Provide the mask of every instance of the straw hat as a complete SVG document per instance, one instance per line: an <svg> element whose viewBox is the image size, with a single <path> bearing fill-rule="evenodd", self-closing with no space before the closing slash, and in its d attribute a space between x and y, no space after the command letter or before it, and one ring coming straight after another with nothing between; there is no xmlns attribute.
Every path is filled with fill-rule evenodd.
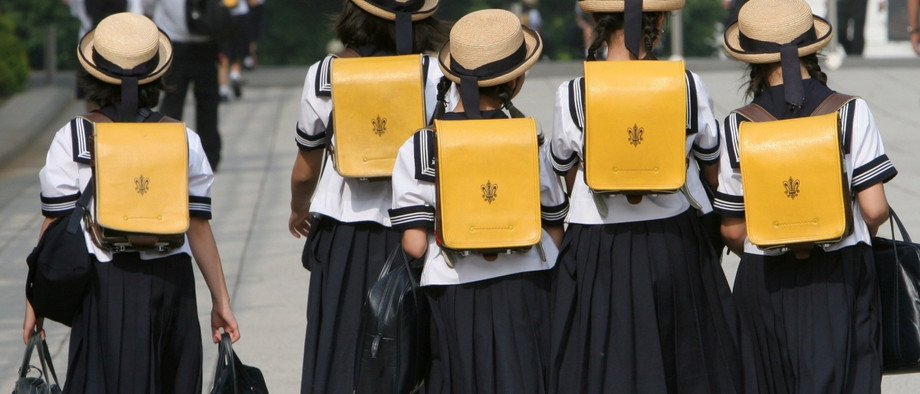
<svg viewBox="0 0 920 394"><path fill-rule="evenodd" d="M350 0L356 5L369 13L386 20L395 21L397 12L407 12L411 14L411 21L417 21L427 18L434 14L438 7L439 0Z"/></svg>
<svg viewBox="0 0 920 394"><path fill-rule="evenodd" d="M796 44L799 57L815 53L827 45L832 40L832 27L827 21L813 14L809 5L803 0L751 0L740 9L737 21L726 27L723 39L723 45L728 54L736 59L749 63L759 64L779 62L781 60L780 47L798 40Z"/></svg>
<svg viewBox="0 0 920 394"><path fill-rule="evenodd" d="M598 12L602 13L609 12L624 12L625 6L625 0L581 0L577 2L583 11L595 13ZM682 9L686 0L642 0L642 11L669 11Z"/></svg>
<svg viewBox="0 0 920 394"><path fill-rule="evenodd" d="M522 25L520 19L509 11L497 9L485 9L468 14L458 20L451 30L449 39L439 51L439 64L442 71L450 80L459 83L463 78L475 77L478 86L483 87L499 85L513 80L523 74L536 63L542 52L542 42L538 33Z"/></svg>
<svg viewBox="0 0 920 394"><path fill-rule="evenodd" d="M89 74L107 83L120 85L124 77L136 77L138 84L148 83L162 76L170 68L173 52L170 40L150 19L142 15L124 12L111 15L100 21L96 28L88 32L80 41L77 52L79 61Z"/></svg>

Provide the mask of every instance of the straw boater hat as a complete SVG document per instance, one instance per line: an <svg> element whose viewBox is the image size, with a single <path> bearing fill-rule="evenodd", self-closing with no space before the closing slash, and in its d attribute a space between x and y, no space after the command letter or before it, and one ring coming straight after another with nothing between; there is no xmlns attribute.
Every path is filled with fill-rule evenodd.
<svg viewBox="0 0 920 394"><path fill-rule="evenodd" d="M578 3L582 10L586 12L598 13L613 12L624 12L626 0L580 0ZM643 11L669 11L682 9L686 0L644 0L641 2Z"/></svg>
<svg viewBox="0 0 920 394"><path fill-rule="evenodd" d="M795 42L799 57L815 53L826 46L832 40L832 28L827 21L813 14L808 3L802 0L751 0L740 9L737 21L728 26L725 30L723 44L729 55L744 62L758 64L779 62L781 58L781 46Z"/></svg>
<svg viewBox="0 0 920 394"><path fill-rule="evenodd" d="M138 84L146 84L161 77L170 68L173 52L170 40L150 19L142 15L125 12L111 15L100 21L96 28L87 33L80 41L77 52L79 61L89 74L107 83L121 85L124 78L136 78Z"/></svg>
<svg viewBox="0 0 920 394"><path fill-rule="evenodd" d="M350 0L356 5L369 13L381 18L393 21L397 19L397 13L402 12L411 14L411 20L416 21L427 18L434 14L438 7L439 0Z"/></svg>
<svg viewBox="0 0 920 394"><path fill-rule="evenodd" d="M471 118L481 118L479 108L479 87L497 86L517 79L535 64L542 52L542 42L539 34L523 25L516 15L510 11L497 9L487 9L473 12L462 17L452 27L448 41L442 47L438 56L440 68L447 78L460 84L460 94L464 109Z"/></svg>
<svg viewBox="0 0 920 394"><path fill-rule="evenodd" d="M496 9L487 9L470 13L458 20L451 29L449 39L439 51L439 64L444 75L454 82L461 83L465 79L475 81L477 86L482 87L499 85L513 80L523 74L536 63L542 53L542 42L538 33L522 25L519 18L509 11Z"/></svg>
<svg viewBox="0 0 920 394"><path fill-rule="evenodd" d="M751 0L740 9L737 21L727 27L723 37L723 45L728 54L736 59L753 64L781 63L785 101L794 109L803 107L804 93L801 77L799 57L814 54L827 45L832 38L832 28L827 21L813 14L809 5L803 0Z"/></svg>

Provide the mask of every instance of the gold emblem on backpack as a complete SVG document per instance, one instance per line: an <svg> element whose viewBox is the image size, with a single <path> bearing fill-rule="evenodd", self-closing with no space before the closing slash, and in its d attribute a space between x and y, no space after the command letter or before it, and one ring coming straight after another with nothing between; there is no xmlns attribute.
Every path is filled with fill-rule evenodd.
<svg viewBox="0 0 920 394"><path fill-rule="evenodd" d="M641 143L643 139L644 129L637 126L637 124L633 124L635 125L631 128L627 129L629 136L629 141L635 148Z"/></svg>
<svg viewBox="0 0 920 394"><path fill-rule="evenodd" d="M149 189L149 179L142 174L134 180L135 184L135 188L138 194L142 195L146 194Z"/></svg>
<svg viewBox="0 0 920 394"><path fill-rule="evenodd" d="M783 181L785 189L785 193L789 198L794 199L797 197L800 191L799 190L800 180L795 179L790 176L788 180Z"/></svg>
<svg viewBox="0 0 920 394"><path fill-rule="evenodd" d="M482 198L487 202L491 204L497 197L497 192L498 184L492 184L490 180L485 184L481 185L481 189L483 193Z"/></svg>
<svg viewBox="0 0 920 394"><path fill-rule="evenodd" d="M378 114L376 119L372 119L372 123L374 128L374 133L381 137L386 131L386 127L387 119L385 118L381 118Z"/></svg>

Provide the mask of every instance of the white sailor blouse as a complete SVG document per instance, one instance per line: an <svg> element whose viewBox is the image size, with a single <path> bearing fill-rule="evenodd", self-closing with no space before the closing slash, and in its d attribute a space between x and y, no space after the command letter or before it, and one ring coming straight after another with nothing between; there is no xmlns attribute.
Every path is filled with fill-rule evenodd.
<svg viewBox="0 0 920 394"><path fill-rule="evenodd" d="M72 120L56 132L47 154L45 166L41 169L39 175L41 187L41 209L44 217L55 218L71 214L79 197L93 174L90 164L91 154L88 144L92 133L92 122L80 117ZM210 191L214 177L198 135L186 127L188 145L189 207L191 217L211 219L211 200ZM112 260L112 252L95 246L87 230L85 221L81 221L88 251L100 262L108 262ZM182 253L191 254L187 239L183 246L164 253L145 251L140 252L140 259L147 260Z"/></svg>
<svg viewBox="0 0 920 394"><path fill-rule="evenodd" d="M331 155L326 155L321 175L313 195L310 210L313 215L319 214L330 217L342 222L372 221L390 227L390 220L387 211L391 205L392 189L391 182L387 179L373 180L361 180L342 177L334 168ZM309 68L304 84L301 100L301 110L296 129L296 143L299 149L308 151L325 148L333 143L331 136L334 131L331 114L333 110L332 99L331 70L333 55L329 55ZM436 103L437 83L443 75L438 67L432 64L428 55L423 55L423 73L426 79L424 84L425 90L426 117L430 117L434 110Z"/></svg>
<svg viewBox="0 0 920 394"><path fill-rule="evenodd" d="M582 77L562 83L556 93L554 115L554 126L550 149L553 167L558 174L563 175L576 166L577 173L570 195L570 208L566 222L582 224L610 224L660 219L677 216L693 206L705 213L713 211L700 176L700 165L717 163L719 159L719 127L713 112L712 99L698 75L688 70L686 74L687 88L686 151L688 159L686 186L694 201L690 201L683 193L645 195L639 204L630 204L624 195L598 195L598 202L606 203L609 214L601 216L595 201L595 195L585 183L583 167L585 110L584 99L585 81Z"/></svg>
<svg viewBox="0 0 920 394"><path fill-rule="evenodd" d="M454 268L448 265L433 235L437 207L436 186L436 137L430 129L422 129L402 145L399 151L393 173L393 208L389 212L394 229L401 231L411 228L426 228L428 232L428 247L420 285L450 285L473 282L512 274L549 269L555 265L558 249L545 229L540 239L546 258L541 257L536 247L531 248L525 253L499 254L496 261L486 261L481 255L473 253L463 257L452 257ZM552 170L545 143L539 147L541 198L541 217L544 226L562 226L568 208L568 204L560 179ZM483 118L506 117L499 111L483 112ZM445 118L451 118L449 113Z"/></svg>
<svg viewBox="0 0 920 394"><path fill-rule="evenodd" d="M860 98L855 98L839 109L842 131L845 169L853 195L877 183L886 182L896 175L897 171L885 153L881 137L873 116L866 102ZM738 151L738 127L741 122L749 120L733 111L725 120L720 168L719 186L714 199L714 209L724 217L743 218L745 209ZM858 201L853 199L852 208L853 232L839 242L823 247L827 251L833 251L862 242L871 245L871 236L863 219ZM764 251L745 239L744 252L761 255L777 255L783 252L779 250Z"/></svg>

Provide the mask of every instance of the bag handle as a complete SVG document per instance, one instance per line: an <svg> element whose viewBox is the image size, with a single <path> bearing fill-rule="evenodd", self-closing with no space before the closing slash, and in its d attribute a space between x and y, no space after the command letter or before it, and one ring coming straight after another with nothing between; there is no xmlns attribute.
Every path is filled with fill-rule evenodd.
<svg viewBox="0 0 920 394"><path fill-rule="evenodd" d="M406 266L407 270L411 272L418 267L414 268L403 249L401 244L397 244L393 251L389 255L378 276L379 281L395 267L398 264ZM418 279L413 275L408 275L414 287L419 287ZM396 260L402 255L402 262L397 264Z"/></svg>
<svg viewBox="0 0 920 394"><path fill-rule="evenodd" d="M30 339L25 351L22 364L19 370L19 374L20 378L25 378L28 373L32 368L30 364L32 353L35 348L38 348L39 361L42 367L42 376L46 378L49 376L49 371L55 385L60 386L53 365L51 356L46 342L41 336L40 332L34 332L30 335Z"/></svg>
<svg viewBox="0 0 920 394"><path fill-rule="evenodd" d="M896 223L898 228L901 235L903 241L910 243L912 243L911 239L905 227L902 222L893 209L889 205L889 221L892 237L893 244L895 239L895 233L894 228Z"/></svg>
<svg viewBox="0 0 920 394"><path fill-rule="evenodd" d="M217 364L215 376L220 376L223 369L228 368L231 379L234 394L240 392L237 386L236 371L234 365L234 352L232 348L232 341L230 336L227 332L221 334L221 340L219 344L219 348Z"/></svg>

